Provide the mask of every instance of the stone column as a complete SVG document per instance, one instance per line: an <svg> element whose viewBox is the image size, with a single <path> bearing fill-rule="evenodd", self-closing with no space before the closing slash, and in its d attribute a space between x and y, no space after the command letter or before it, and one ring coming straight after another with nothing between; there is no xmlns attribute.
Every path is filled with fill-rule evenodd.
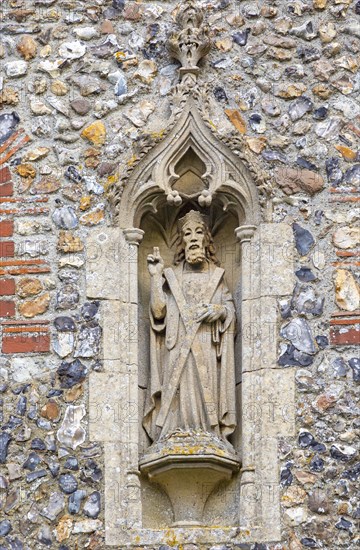
<svg viewBox="0 0 360 550"><path fill-rule="evenodd" d="M242 247L242 356L242 443L243 475L241 480L240 523L242 527L255 527L259 541L281 540L280 515L278 445L278 437L282 435L294 435L294 419L286 414L286 409L294 404L294 372L290 369L283 369L277 365L279 324L278 299L291 296L294 284L293 251L293 237L292 228L284 223L261 223L253 237L248 227L238 228L236 234L240 241L246 241Z"/></svg>
<svg viewBox="0 0 360 550"><path fill-rule="evenodd" d="M254 441L255 437L255 431L251 425L252 412L254 404L251 401L252 394L248 391L247 384L243 381L240 386L241 390L237 393L241 403L241 449L242 461L240 485L240 526L246 528L253 530L256 526L256 499ZM252 239L256 231L256 227L252 225L244 225L235 229L235 235L241 246L241 292L242 298L241 317L240 321L242 342L241 349L241 373L251 371L250 356L246 340L251 321L251 316L244 306L245 300L252 295L252 278L256 276L253 269L255 265L253 261L254 255L252 248Z"/></svg>
<svg viewBox="0 0 360 550"><path fill-rule="evenodd" d="M141 492L138 467L139 457L139 435L138 396L138 282L138 248L145 232L137 228L123 229L124 236L128 247L127 251L128 267L127 271L129 292L128 301L128 329L123 345L127 348L128 368L127 380L128 384L128 422L124 423L124 428L126 432L126 451L127 457L126 468L127 518L127 528L140 528L142 524Z"/></svg>
<svg viewBox="0 0 360 550"><path fill-rule="evenodd" d="M143 230L132 228L123 230L115 228L103 228L97 233L93 233L87 241L88 249L94 252L87 268L87 297L101 299L101 314L103 333L103 372L91 372L89 383L89 429L90 439L104 443L105 475L104 497L105 503L105 528L107 545L123 545L122 539L131 528L142 528L142 513L140 489L140 481L138 475L138 364L138 246L143 236Z"/></svg>

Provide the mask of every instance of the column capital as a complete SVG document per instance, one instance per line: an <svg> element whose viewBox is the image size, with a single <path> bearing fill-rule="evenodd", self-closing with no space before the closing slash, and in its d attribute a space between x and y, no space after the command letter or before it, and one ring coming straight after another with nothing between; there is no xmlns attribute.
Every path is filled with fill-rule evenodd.
<svg viewBox="0 0 360 550"><path fill-rule="evenodd" d="M124 235L126 240L129 244L137 245L138 246L141 242L143 238L144 234L144 231L138 228L128 228L123 230Z"/></svg>
<svg viewBox="0 0 360 550"><path fill-rule="evenodd" d="M249 242L253 236L257 228L257 226L251 225L243 225L238 227L234 230L236 238L240 243Z"/></svg>

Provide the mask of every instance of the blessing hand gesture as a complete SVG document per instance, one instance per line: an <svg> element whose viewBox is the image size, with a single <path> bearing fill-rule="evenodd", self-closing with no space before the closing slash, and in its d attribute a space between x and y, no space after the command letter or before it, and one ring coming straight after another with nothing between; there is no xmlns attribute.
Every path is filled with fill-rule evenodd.
<svg viewBox="0 0 360 550"><path fill-rule="evenodd" d="M164 262L160 254L159 248L154 246L153 250L153 254L149 254L147 257L148 270L150 274L150 276L161 276L163 272L164 266Z"/></svg>

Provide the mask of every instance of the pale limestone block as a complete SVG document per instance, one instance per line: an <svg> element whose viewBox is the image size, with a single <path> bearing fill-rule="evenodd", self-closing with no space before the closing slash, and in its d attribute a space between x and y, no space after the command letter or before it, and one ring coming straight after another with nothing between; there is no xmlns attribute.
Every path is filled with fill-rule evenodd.
<svg viewBox="0 0 360 550"><path fill-rule="evenodd" d="M261 281L260 274L261 270L260 253L261 239L260 232L256 230L256 232L250 241L243 241L241 247L241 283L242 287L241 291L243 300L249 299L260 296L260 291Z"/></svg>
<svg viewBox="0 0 360 550"><path fill-rule="evenodd" d="M121 260L124 255L124 250L127 245L121 230L117 228L102 228L91 232L86 241L86 290L88 298L117 299L121 299L122 294L127 291L127 279L122 276L120 266Z"/></svg>
<svg viewBox="0 0 360 550"><path fill-rule="evenodd" d="M121 351L120 351L124 330L124 305L118 301L112 300L107 300L102 303L101 312L101 319L103 331L103 358L113 360L120 359Z"/></svg>
<svg viewBox="0 0 360 550"><path fill-rule="evenodd" d="M138 245L132 244L128 244L128 259L127 263L128 273L128 279L129 283L128 290L128 301L131 303L138 304Z"/></svg>
<svg viewBox="0 0 360 550"><path fill-rule="evenodd" d="M261 510L260 502L261 491L259 491L259 487L255 482L255 474L253 469L248 469L244 468L242 472L241 477L239 512L239 525L243 528L252 529L261 522L260 512Z"/></svg>
<svg viewBox="0 0 360 550"><path fill-rule="evenodd" d="M104 460L106 465L105 472L104 489L105 511L105 541L107 545L119 545L119 537L127 527L126 514L125 487L125 473L122 467L122 444L118 442L109 443L104 443Z"/></svg>
<svg viewBox="0 0 360 550"><path fill-rule="evenodd" d="M103 365L104 367L104 371L110 373L121 374L125 375L128 373L129 367L127 363L123 362L118 359L112 360L114 359L104 359Z"/></svg>
<svg viewBox="0 0 360 550"><path fill-rule="evenodd" d="M126 346L128 351L127 360L130 365L138 365L139 341L138 316L138 308L137 304L129 303L128 306L128 322L124 336L127 339L124 343L124 347ZM136 372L137 375L137 369Z"/></svg>
<svg viewBox="0 0 360 550"><path fill-rule="evenodd" d="M241 349L241 365L242 373L249 372L256 369L255 367L259 360L261 350L254 345L254 330L257 326L259 315L259 302L256 300L247 300L242 303L241 317L240 321L241 325L242 346Z"/></svg>
<svg viewBox="0 0 360 550"><path fill-rule="evenodd" d="M281 540L280 504L279 481L278 446L277 438L272 437L268 437L264 434L261 439L261 452L258 458L257 469L257 479L260 486L261 494L261 532L262 540Z"/></svg>
<svg viewBox="0 0 360 550"><path fill-rule="evenodd" d="M45 377L50 375L57 367L56 361L49 358L45 359L42 357L37 356L31 357L17 357L13 356L11 363L11 377L14 382L22 383L34 380L35 379L42 379Z"/></svg>
<svg viewBox="0 0 360 550"><path fill-rule="evenodd" d="M260 225L251 240L242 242L241 254L242 272L242 296L243 300L269 295L279 295L290 294L292 290L294 278L293 267L293 250L294 246L292 228L288 225L284 223L265 223Z"/></svg>
<svg viewBox="0 0 360 550"><path fill-rule="evenodd" d="M292 294L295 279L294 274L293 257L294 241L292 228L288 224L282 223L265 223L260 226L259 237L260 243L261 281L261 286L260 291L262 296L282 296Z"/></svg>
<svg viewBox="0 0 360 550"><path fill-rule="evenodd" d="M267 413L263 417L263 425L264 433L270 436L291 436L295 435L295 373L294 369L272 369L263 372L263 407L267 409Z"/></svg>
<svg viewBox="0 0 360 550"><path fill-rule="evenodd" d="M255 466L256 456L259 450L257 446L256 435L260 433L261 413L261 395L258 387L256 387L256 381L259 378L256 373L248 372L243 375L241 387L241 398L242 406L241 415L242 437L242 467Z"/></svg>
<svg viewBox="0 0 360 550"><path fill-rule="evenodd" d="M103 303L102 311L103 341L104 342L103 349L104 359L114 360L118 359L124 364L132 365L137 363L139 341L138 334L138 317L136 304L130 304L112 300Z"/></svg>
<svg viewBox="0 0 360 550"><path fill-rule="evenodd" d="M278 317L277 302L274 297L262 297L260 300L260 319L258 322L261 347L261 356L260 360L261 368L275 368L277 365L277 351L278 329Z"/></svg>
<svg viewBox="0 0 360 550"><path fill-rule="evenodd" d="M242 372L255 371L264 368L275 368L277 365L277 360L278 316L276 298L266 296L258 299L249 300L243 301L242 308L241 323L242 345Z"/></svg>
<svg viewBox="0 0 360 550"><path fill-rule="evenodd" d="M102 373L91 373L89 379L89 423L90 439L95 441L112 442L120 441L124 443L128 442L128 426L133 416L137 417L136 413L129 400L129 385L128 376L118 374Z"/></svg>

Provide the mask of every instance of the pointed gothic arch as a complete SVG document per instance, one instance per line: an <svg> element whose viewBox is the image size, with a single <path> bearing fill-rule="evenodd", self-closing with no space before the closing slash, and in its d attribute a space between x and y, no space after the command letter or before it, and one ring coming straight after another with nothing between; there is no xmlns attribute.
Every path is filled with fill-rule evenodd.
<svg viewBox="0 0 360 550"><path fill-rule="evenodd" d="M181 115L167 135L148 152L143 156L128 178L122 192L121 200L116 211L116 217L121 228L134 227L139 227L143 216L149 210L155 211L161 206L165 204L174 188L174 183L177 179L176 167L190 148L205 166L207 171L202 175L203 189L207 189L213 200L222 201L224 209L231 208L238 216L238 225L257 225L261 218L259 192L253 175L244 161L240 160L238 156L214 134L204 122L194 101L189 99ZM201 195L201 190L192 194L192 199L196 198ZM184 193L180 193L184 202L188 199Z"/></svg>
<svg viewBox="0 0 360 550"><path fill-rule="evenodd" d="M110 188L108 195L115 227L102 231L91 243L109 252L88 265L87 284L88 296L103 299L104 357L104 373L93 373L90 384L90 400L95 418L89 422L91 439L104 442L106 470L105 481L106 543L123 547L156 546L166 543L169 534L180 543L192 540L204 545L280 540L280 505L278 488L279 474L277 450L278 435L293 435L294 376L291 370L277 370L277 298L291 295L293 287L292 230L286 223L268 223L273 189L272 182L238 133L223 134L214 128L209 115L206 95L197 82L199 60L209 51L211 44L202 22L201 10L189 0L178 11L177 21L184 29L171 36L168 49L181 63L180 82L174 91L172 114L168 127L160 135L144 137L118 183ZM208 502L206 528L193 530L169 529L171 517L165 513L168 505L163 493L145 482L139 471L139 461L144 444L141 434L141 401L146 383L144 348L147 341L138 324L148 300L141 293L141 261L146 255L142 249L152 229L171 251L171 233L182 209L188 205L202 209L210 214L212 231L217 235L222 226L229 226L240 251L238 269L234 268L242 345L238 349L238 422L240 426L235 443L242 454L242 469L234 479L231 490L211 497ZM117 424L105 422L110 398L112 410L123 410L124 404L129 406L129 414ZM109 290L98 284L99 272L114 280ZM186 174L194 176L194 188L185 177L181 185L179 180ZM224 233L218 242L227 244L229 237ZM157 506L149 506L149 494L155 501ZM268 404L277 407L268 415ZM218 516L225 518L219 530ZM287 417L280 416L286 408Z"/></svg>

